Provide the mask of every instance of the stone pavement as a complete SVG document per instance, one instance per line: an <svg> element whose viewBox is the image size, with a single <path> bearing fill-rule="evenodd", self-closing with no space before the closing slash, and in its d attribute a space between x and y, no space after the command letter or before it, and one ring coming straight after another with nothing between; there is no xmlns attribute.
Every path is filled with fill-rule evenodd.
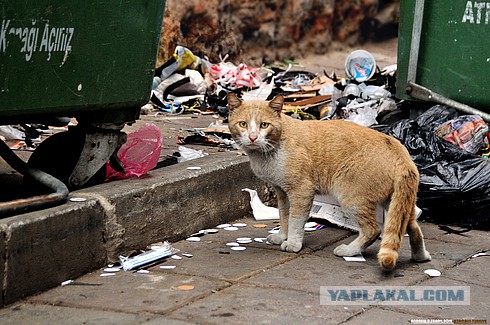
<svg viewBox="0 0 490 325"><path fill-rule="evenodd" d="M265 237L276 222L265 222L268 228L254 228L254 224L263 223L250 218L238 220L248 225L235 231L220 230L215 234L204 235L199 242L178 241L172 245L183 253L194 255L177 260L169 258L162 263L148 268L149 274L121 271L110 277L101 277L102 269L85 275L75 280L79 285L60 286L0 309L1 324L244 324L408 324L410 320L445 319L473 321L490 320L490 256L471 257L476 253L490 250L490 240L487 232L473 230L462 235L448 234L433 224L420 223L426 239L426 245L433 258L432 262L418 263L410 261L408 240L404 241L395 272L383 273L375 260L379 240L365 252L366 262L348 262L333 255L333 248L354 238L354 233L332 226L306 233L304 249L298 254L281 252L279 247L257 242L243 244L247 249L243 251L233 251L224 244L235 241L237 237ZM441 305L412 306L404 305L387 306L365 305L320 305L320 286L369 286L470 286L470 305L445 306ZM440 277L431 278L423 271L432 268L443 272ZM176 265L172 270L160 269L161 265Z"/></svg>

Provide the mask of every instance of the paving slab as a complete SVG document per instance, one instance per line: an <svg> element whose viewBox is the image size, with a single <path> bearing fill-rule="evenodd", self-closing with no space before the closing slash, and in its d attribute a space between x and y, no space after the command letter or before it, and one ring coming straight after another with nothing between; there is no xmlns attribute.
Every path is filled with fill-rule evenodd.
<svg viewBox="0 0 490 325"><path fill-rule="evenodd" d="M149 274L139 274L129 271L121 271L110 277L100 277L101 270L78 278L77 282L93 284L95 285L69 285L55 288L28 299L30 303L36 303L101 310L130 313L149 313L162 314L179 306L208 295L214 290L218 290L230 285L226 282L194 276L190 276L153 271ZM192 290L179 290L180 285L193 286Z"/></svg>
<svg viewBox="0 0 490 325"><path fill-rule="evenodd" d="M394 311L386 310L378 308L371 308L351 318L342 324L353 325L378 324L409 324L411 319L421 319L418 316Z"/></svg>
<svg viewBox="0 0 490 325"><path fill-rule="evenodd" d="M477 285L482 286L490 287L490 256L481 256L472 258L446 271L445 274L446 277L451 279L458 280Z"/></svg>
<svg viewBox="0 0 490 325"><path fill-rule="evenodd" d="M171 313L171 317L189 321L199 322L201 324L336 324L362 310L360 306L353 308L345 308L341 306L328 306L320 305L319 293L315 294L278 288L270 289L239 284L216 293L199 301L193 303Z"/></svg>
<svg viewBox="0 0 490 325"><path fill-rule="evenodd" d="M79 308L63 307L35 304L22 303L11 307L0 309L0 317L2 325L37 324L63 325L66 324L98 324L131 325L140 323L142 321L149 319L147 316L142 316L134 314Z"/></svg>
<svg viewBox="0 0 490 325"><path fill-rule="evenodd" d="M193 258L188 258L184 257L180 260L167 259L164 263L153 267L148 270L158 270L160 265L174 265L177 267L172 270L165 270L166 273L173 274L180 274L193 275L229 281L236 281L250 276L260 270L266 269L292 258L296 258L297 254L278 251L250 246L244 251L233 251L222 243L207 242L191 243L184 243L180 242L174 245L184 252L192 254Z"/></svg>
<svg viewBox="0 0 490 325"><path fill-rule="evenodd" d="M186 253L194 255L189 259L185 257L179 261L168 259L163 265L175 265L175 268L166 272L195 275L216 278L228 281L237 281L290 260L297 258L300 254L282 252L279 245L273 245L255 242L240 245L247 249L242 251L234 251L225 243L235 242L238 237L257 238L264 238L269 235L268 230L275 226L277 222L269 221L265 223L256 221L250 218L243 218L233 222L247 225L235 231L229 231L222 229L218 229L218 233L201 236L199 242L189 242L185 240L172 245L182 251L178 254ZM305 253L314 248L319 248L350 235L347 230L326 227L319 230L305 233ZM253 224L266 224L268 228L254 228ZM154 269L160 267L155 265Z"/></svg>
<svg viewBox="0 0 490 325"><path fill-rule="evenodd" d="M466 282L449 279L443 275L442 277L428 279L419 285L426 286L439 286L443 287L448 286L470 286L470 305L458 305L454 306L436 305L427 305L411 306L407 305L387 306L383 307L383 308L398 312L406 313L416 315L423 319L431 318L434 319L455 319L478 320L490 320L490 288L472 284Z"/></svg>
<svg viewBox="0 0 490 325"><path fill-rule="evenodd" d="M464 261L480 249L468 245L455 243L448 244L437 240L425 240L426 247L432 256L432 260L428 262L416 262L411 260L411 255L409 241L408 237L405 237L402 244L395 270L387 275L395 276L409 272L415 273L423 275L423 271L431 268L441 270L447 269ZM333 255L333 251L336 246L342 243L346 244L352 241L356 237L351 237L315 253L315 255L335 258L339 260L339 264L351 268L350 264L358 262L346 262L342 259ZM377 260L377 255L380 244L380 239L371 245L363 254L366 260L365 264L375 266L380 270ZM380 281L384 279L385 278L379 278Z"/></svg>
<svg viewBox="0 0 490 325"><path fill-rule="evenodd" d="M439 241L447 243L455 243L469 245L479 249L490 249L490 238L487 231L477 230L471 230L467 232L460 234L448 233L447 231L439 229L439 225L426 222L419 222L420 226L423 232L425 238ZM451 227L457 230L463 230L456 227Z"/></svg>

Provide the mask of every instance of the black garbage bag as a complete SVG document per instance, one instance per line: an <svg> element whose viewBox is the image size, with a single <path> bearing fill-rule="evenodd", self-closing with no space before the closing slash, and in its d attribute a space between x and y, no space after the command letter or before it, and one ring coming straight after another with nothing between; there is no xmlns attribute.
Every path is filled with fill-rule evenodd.
<svg viewBox="0 0 490 325"><path fill-rule="evenodd" d="M453 225L476 229L490 229L490 159L476 156L437 136L434 132L441 124L458 116L454 109L438 105L428 110L416 118L402 120L392 125L381 125L374 128L396 138L407 148L419 170L420 176L420 181L417 204L423 211L421 219L444 225Z"/></svg>

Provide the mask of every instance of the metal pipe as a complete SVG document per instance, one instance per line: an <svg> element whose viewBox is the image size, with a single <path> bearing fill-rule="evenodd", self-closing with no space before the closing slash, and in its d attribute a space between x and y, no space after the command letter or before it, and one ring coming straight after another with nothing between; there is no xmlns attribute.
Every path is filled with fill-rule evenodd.
<svg viewBox="0 0 490 325"><path fill-rule="evenodd" d="M30 197L31 198L19 199L0 203L0 216L5 216L12 215L59 205L65 203L68 197L69 191L65 184L56 178L38 169L31 168L21 159L2 141L0 141L0 155L10 166L23 175L29 177L45 186L49 189L54 192L49 194Z"/></svg>
<svg viewBox="0 0 490 325"><path fill-rule="evenodd" d="M424 9L425 4L424 0L416 0L415 6L414 19L412 30L411 46L410 51L408 71L407 80L409 82L416 82L416 77L418 64L420 44L422 29Z"/></svg>
<svg viewBox="0 0 490 325"><path fill-rule="evenodd" d="M478 115L482 117L486 122L490 122L490 114L486 113L467 105L451 99L446 97L431 90L427 88L412 82L408 82L407 89L407 93L411 96L418 99L437 103L452 107L466 114L474 115Z"/></svg>

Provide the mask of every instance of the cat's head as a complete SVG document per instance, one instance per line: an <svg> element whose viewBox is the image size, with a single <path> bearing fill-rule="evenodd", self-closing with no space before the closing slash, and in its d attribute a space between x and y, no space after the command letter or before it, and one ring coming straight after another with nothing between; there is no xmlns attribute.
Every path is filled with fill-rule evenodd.
<svg viewBox="0 0 490 325"><path fill-rule="evenodd" d="M284 96L278 95L270 101L253 100L245 101L240 100L235 94L231 93L227 96L229 112L229 127L232 137L241 148L249 152L270 152L276 149L280 141L282 130L281 113L284 102Z"/></svg>

